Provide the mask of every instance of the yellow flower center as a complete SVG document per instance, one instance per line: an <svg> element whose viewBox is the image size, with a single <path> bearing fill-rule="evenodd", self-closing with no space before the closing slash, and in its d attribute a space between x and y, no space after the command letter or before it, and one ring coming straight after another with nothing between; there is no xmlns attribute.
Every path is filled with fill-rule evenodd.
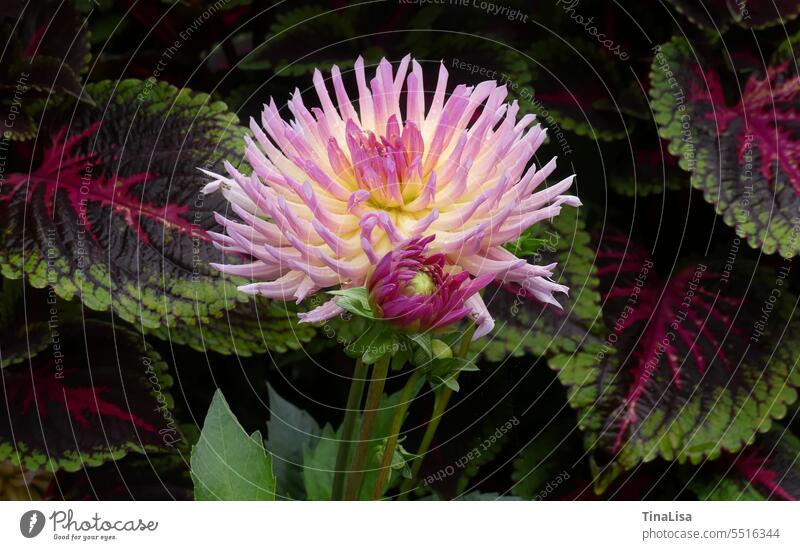
<svg viewBox="0 0 800 550"><path fill-rule="evenodd" d="M409 295L430 295L434 293L436 289L432 277L424 271L420 271L414 275L405 288L405 293Z"/></svg>

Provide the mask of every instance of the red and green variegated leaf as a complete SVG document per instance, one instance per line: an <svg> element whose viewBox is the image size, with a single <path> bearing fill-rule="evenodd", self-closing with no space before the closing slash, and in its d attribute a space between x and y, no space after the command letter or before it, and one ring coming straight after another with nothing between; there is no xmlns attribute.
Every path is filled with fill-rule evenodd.
<svg viewBox="0 0 800 550"><path fill-rule="evenodd" d="M795 365L800 328L790 315L797 302L784 287L785 273L751 285L737 281L752 272L743 260L733 269L721 270L701 262L678 270L668 279L660 279L646 250L620 236L606 236L598 252L597 262L604 302L603 314L609 333L604 350L589 359L563 356L560 360L562 382L595 386L596 401L585 406L579 416L598 465L597 475L602 487L618 472L657 457L694 463L719 456L723 451L736 452L786 414L787 406L796 400L800 374ZM769 311L766 322L762 318L766 307ZM777 288L781 300L773 299Z"/></svg>
<svg viewBox="0 0 800 550"><path fill-rule="evenodd" d="M716 31L723 30L735 22L746 28L762 28L785 23L794 18L800 13L800 4L795 0L705 0L701 2L694 0L669 0L677 10L698 26Z"/></svg>
<svg viewBox="0 0 800 550"><path fill-rule="evenodd" d="M25 322L20 322L19 313L23 307L23 294L25 290L23 282L0 278L0 368L25 361L29 356L37 354L48 346L50 337L47 327L47 319L40 317L26 316Z"/></svg>
<svg viewBox="0 0 800 550"><path fill-rule="evenodd" d="M304 343L310 342L317 330L312 325L299 323L297 316L298 309L292 304L256 297L227 311L221 313L220 317L199 325L182 322L174 327L158 327L149 331L153 335L176 344L187 345L201 352L212 351L219 353L248 357L255 354L278 353L301 349ZM228 292L236 292L232 285Z"/></svg>
<svg viewBox="0 0 800 550"><path fill-rule="evenodd" d="M43 468L75 471L85 466L96 466L108 460L117 459L132 451L140 452L166 450L180 440L171 412L172 399L168 392L172 381L161 358L144 344L140 335L104 322L88 320L56 322L50 326L50 346L24 363L2 369L3 402L0 414L0 461L8 459L29 469Z"/></svg>
<svg viewBox="0 0 800 550"><path fill-rule="evenodd" d="M694 24L702 28L708 28L713 30L724 31L731 23L733 19L732 14L727 5L727 0L705 0L701 2L694 0L669 0L676 10L682 14Z"/></svg>
<svg viewBox="0 0 800 550"><path fill-rule="evenodd" d="M84 20L70 3L57 0L43 0L26 4L21 14L14 1L7 2L6 11L0 14L0 35L9 37L0 62L0 112L6 124L2 131L8 139L20 140L32 138L36 133L35 119L39 118L42 103L36 99L51 93L64 93L88 101L92 99L82 90L81 75L87 70L91 55L88 31Z"/></svg>
<svg viewBox="0 0 800 550"><path fill-rule="evenodd" d="M75 9L71 3L58 0L40 0L39 2L29 3L15 29L15 38L24 57L29 60L42 57L56 59L76 75L82 74L87 70L91 55L88 32L86 30L86 22Z"/></svg>
<svg viewBox="0 0 800 550"><path fill-rule="evenodd" d="M96 500L100 501L143 500L190 500L192 496L191 481L189 473L189 465L186 459L188 452L181 453L175 451L168 453L131 454L118 461L106 463L98 467L85 469L75 472L60 471L55 474L55 480L50 489L51 496L63 500Z"/></svg>
<svg viewBox="0 0 800 550"><path fill-rule="evenodd" d="M689 487L702 500L800 500L800 440L787 430L777 428L758 437L757 442L737 455L727 456L709 466L713 471L702 470L689 482Z"/></svg>
<svg viewBox="0 0 800 550"><path fill-rule="evenodd" d="M28 103L22 104L23 103L14 104L13 94L9 100L9 93L5 93L2 101L0 101L0 120L6 121L10 121L9 125L5 125L2 129L2 139L12 141L17 141L30 139L36 136L37 127L29 109L25 108Z"/></svg>
<svg viewBox="0 0 800 550"><path fill-rule="evenodd" d="M212 213L225 209L221 194L205 196L200 191L207 178L197 169L221 170L222 159L239 159L241 129L234 114L228 112L224 104L211 102L207 96L153 81L128 80L87 85L97 105L82 104L53 113L37 154L40 160L30 173L9 173L0 191L0 268L6 277L25 277L35 288L51 285L62 298L80 297L86 306L98 310L111 309L126 320L140 322L146 327L173 325L180 319L207 321L239 301L238 293L225 291L223 279L208 266L209 261L221 261L221 253L212 246L206 230L219 229Z"/></svg>
<svg viewBox="0 0 800 550"><path fill-rule="evenodd" d="M733 226L740 237L746 238L749 244L769 254L777 252L788 258L800 252L800 135L797 109L800 105L800 77L793 73L793 66L787 63L769 68L765 76L752 75L744 85L741 98L731 107L726 100L721 82L725 76L715 67L697 59L689 44L680 38L664 44L654 58L651 75L651 101L662 137L670 141L669 151L680 158L680 166L690 172L692 185L703 191L705 199L712 204L727 224Z"/></svg>
<svg viewBox="0 0 800 550"><path fill-rule="evenodd" d="M480 342L485 342L480 348L488 360L500 362L512 356L553 354L591 348L602 343L595 330L600 323L600 298L597 288L598 281L594 270L594 255L589 237L577 210L569 210L549 222L533 226L533 237L540 239L538 250L526 260L542 265L558 262L553 280L570 288L569 295L556 295L562 309L543 304L519 289L493 286L487 288L484 293L484 299L496 322L495 330Z"/></svg>

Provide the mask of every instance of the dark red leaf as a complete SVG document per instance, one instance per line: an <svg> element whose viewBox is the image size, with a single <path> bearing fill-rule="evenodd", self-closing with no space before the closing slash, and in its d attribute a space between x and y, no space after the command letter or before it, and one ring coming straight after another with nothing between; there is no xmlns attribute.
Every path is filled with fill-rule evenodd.
<svg viewBox="0 0 800 550"><path fill-rule="evenodd" d="M120 458L130 451L164 450L180 441L171 411L172 399L167 393L172 383L158 354L148 348L136 334L100 321L60 321L57 314L48 326L49 346L24 363L1 370L4 400L0 414L0 460L10 459L30 470L43 466L52 469L78 470L84 465L98 465L107 460Z"/></svg>

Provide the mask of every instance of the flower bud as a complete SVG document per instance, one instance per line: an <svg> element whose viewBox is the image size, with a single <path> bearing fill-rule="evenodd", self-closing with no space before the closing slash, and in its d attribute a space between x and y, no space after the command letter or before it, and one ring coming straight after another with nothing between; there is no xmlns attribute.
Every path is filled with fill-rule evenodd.
<svg viewBox="0 0 800 550"><path fill-rule="evenodd" d="M443 341L438 339L433 339L431 343L432 354L434 359L448 359L453 357L453 352L449 345Z"/></svg>
<svg viewBox="0 0 800 550"><path fill-rule="evenodd" d="M463 271L455 274L448 272L449 267L443 254L427 254L427 246L435 237L412 239L382 257L367 281L367 288L371 302L383 318L409 331L421 332L443 328L462 319L471 312L465 302L491 281L493 277L483 276L471 279L469 273ZM440 342L439 351L447 354L445 342Z"/></svg>

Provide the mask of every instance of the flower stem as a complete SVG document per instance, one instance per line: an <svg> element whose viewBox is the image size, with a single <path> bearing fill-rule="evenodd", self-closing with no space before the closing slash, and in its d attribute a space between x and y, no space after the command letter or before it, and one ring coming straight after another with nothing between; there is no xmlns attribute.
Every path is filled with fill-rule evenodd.
<svg viewBox="0 0 800 550"><path fill-rule="evenodd" d="M435 392L434 405L430 420L427 426L418 450L411 466L411 477L405 480L400 491L400 500L405 500L409 492L415 484L424 459L424 455L428 452L429 448L449 400L452 394L452 390L442 384Z"/></svg>
<svg viewBox="0 0 800 550"><path fill-rule="evenodd" d="M414 487L426 453L427 453L442 417L453 392L451 388L443 384L436 389L432 414L411 467L411 477L405 480L400 489L399 500L406 500L410 491ZM476 323L471 323L464 332L455 357L465 358L468 352L472 337L477 327ZM459 372L452 377L456 381Z"/></svg>
<svg viewBox="0 0 800 550"><path fill-rule="evenodd" d="M342 431L337 452L332 490L332 500L341 500L343 496L345 472L352 442L352 436L356 418L360 407L368 368L359 358L356 363L347 401L342 427Z"/></svg>
<svg viewBox="0 0 800 550"><path fill-rule="evenodd" d="M359 496L368 452L371 442L371 437L387 376L391 356L387 354L378 361L373 368L372 375L368 391L359 434L359 439L356 445L350 470L348 474L345 492L345 500L357 500Z"/></svg>
<svg viewBox="0 0 800 550"><path fill-rule="evenodd" d="M390 433L382 459L372 495L373 500L377 500L381 498L384 487L389 478L391 471L391 464L397 445L403 421L410 404L412 397L422 373L420 369L416 369L412 374L403 389L397 409L394 414Z"/></svg>
<svg viewBox="0 0 800 550"><path fill-rule="evenodd" d="M456 357L461 358L466 358L474 334L477 328L477 323L471 322L465 331L460 342L459 348L456 354Z"/></svg>

